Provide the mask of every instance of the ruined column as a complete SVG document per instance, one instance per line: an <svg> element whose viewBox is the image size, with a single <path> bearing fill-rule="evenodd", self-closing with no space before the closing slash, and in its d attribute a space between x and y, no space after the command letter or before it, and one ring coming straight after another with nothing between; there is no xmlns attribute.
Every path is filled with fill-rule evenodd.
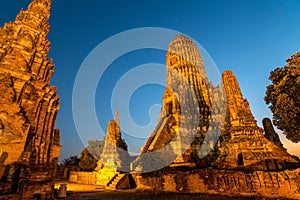
<svg viewBox="0 0 300 200"><path fill-rule="evenodd" d="M274 128L270 119L268 118L264 118L262 122L263 122L263 125L265 133L264 136L268 139L273 142L277 145L281 147L283 147L283 145L280 140L278 133L275 132Z"/></svg>

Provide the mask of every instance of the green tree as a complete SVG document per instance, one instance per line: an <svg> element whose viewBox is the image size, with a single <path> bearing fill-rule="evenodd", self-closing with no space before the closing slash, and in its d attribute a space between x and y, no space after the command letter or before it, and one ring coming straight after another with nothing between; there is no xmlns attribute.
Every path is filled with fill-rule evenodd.
<svg viewBox="0 0 300 200"><path fill-rule="evenodd" d="M273 114L273 121L274 125L278 127L285 134L287 138L293 142L300 142L300 51L291 57L287 59L287 65L281 68L277 68L271 72L269 78L272 82L272 84L268 86L266 92L265 101L268 105Z"/></svg>
<svg viewBox="0 0 300 200"><path fill-rule="evenodd" d="M79 165L80 169L81 168L85 171L91 171L95 169L97 165L97 161L99 161L91 154L87 148L84 148L82 152L81 153Z"/></svg>

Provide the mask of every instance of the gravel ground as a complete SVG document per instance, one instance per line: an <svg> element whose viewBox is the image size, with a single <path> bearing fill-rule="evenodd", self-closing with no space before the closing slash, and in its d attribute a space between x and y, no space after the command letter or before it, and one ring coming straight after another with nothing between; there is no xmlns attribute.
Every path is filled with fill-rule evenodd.
<svg viewBox="0 0 300 200"><path fill-rule="evenodd" d="M196 194L164 193L154 194L147 190L136 190L138 189L130 190L120 190L112 191L106 190L103 186L87 185L77 184L60 181L55 184L55 188L58 189L61 184L67 184L68 196L67 198L64 198L64 200L199 200L243 200L288 200L285 198L275 198L253 197L238 197L217 195L201 194Z"/></svg>
<svg viewBox="0 0 300 200"><path fill-rule="evenodd" d="M74 193L67 197L66 200L101 200L199 200L197 199L206 200L271 200L270 198L256 197L239 197L225 196L218 195L196 194L179 194L169 193L153 194L141 191L129 191L131 192L123 191L112 191L114 192L105 191L105 192L83 193ZM284 198L281 198L280 200L284 200ZM276 200L279 200L277 197Z"/></svg>

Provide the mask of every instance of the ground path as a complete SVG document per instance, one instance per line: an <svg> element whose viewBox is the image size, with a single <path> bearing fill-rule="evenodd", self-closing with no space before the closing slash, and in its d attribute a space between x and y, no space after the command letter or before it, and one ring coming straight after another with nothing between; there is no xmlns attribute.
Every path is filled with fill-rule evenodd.
<svg viewBox="0 0 300 200"><path fill-rule="evenodd" d="M141 190L133 189L135 190L121 190L111 191L107 190L102 186L77 184L65 182L57 182L54 187L58 189L60 184L67 184L68 192L68 197L64 200L170 200L168 199L175 200L234 200L288 200L284 198L276 198L270 199L272 198L254 197L237 197L217 195L199 194L192 194L170 193L164 193L154 194L149 191Z"/></svg>

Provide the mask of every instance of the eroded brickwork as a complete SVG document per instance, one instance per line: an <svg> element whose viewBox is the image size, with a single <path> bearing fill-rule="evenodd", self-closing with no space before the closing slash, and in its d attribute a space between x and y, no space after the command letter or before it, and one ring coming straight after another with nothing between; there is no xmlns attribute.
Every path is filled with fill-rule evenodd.
<svg viewBox="0 0 300 200"><path fill-rule="evenodd" d="M164 161L167 163L173 159L172 154L176 156L173 164L180 163L195 164L195 160L200 152L200 147L203 141L203 138L209 126L211 111L211 104L206 74L198 48L192 40L186 36L178 34L171 42L167 51L166 58L166 88L164 93L162 107L161 116L155 129L142 149L142 154L159 150L166 147L161 153L171 155ZM133 169L141 162L149 162L149 160L142 161L140 156L137 161L133 163Z"/></svg>
<svg viewBox="0 0 300 200"><path fill-rule="evenodd" d="M216 163L213 164L221 168L225 168L229 169L234 168L244 168L254 170L282 170L289 166L289 163L298 163L291 155L289 155L283 147L274 143L266 138L263 134L263 129L257 126L256 121L252 115L248 101L243 98L238 82L233 72L226 70L222 76L227 98L227 117L225 123L227 129L224 128L224 139L220 147L220 155Z"/></svg>
<svg viewBox="0 0 300 200"><path fill-rule="evenodd" d="M195 96L200 106L194 108L200 115L200 122L196 125L201 142L201 135L209 136L217 134L218 130L223 130L217 145L206 147L204 142L215 142L213 137L206 140L198 147L193 146L185 153L177 151L177 155L182 153L182 160L177 159L172 163L160 170L147 173L138 173L134 174L138 188L145 188L157 191L203 193L233 195L257 195L273 197L282 197L299 198L300 191L299 184L299 169L295 169L299 164L297 159L289 154L282 145L269 120L264 119L263 123L265 131L258 126L252 114L248 101L244 99L238 82L232 71L226 70L222 75L224 90L221 84L214 88L212 83L207 82L200 54L195 53L195 48L190 41L179 34L171 43L167 55L167 86L163 99L163 106L160 121L143 148L142 153L156 152L170 143L176 153L176 146L180 146L183 139L182 135L177 136L181 123L188 124L183 135L189 135L192 131L189 127L195 119L194 113L189 117L185 117L191 106L183 108L187 99L192 99L184 92L189 89L184 87L185 82L192 86ZM211 152L195 165L173 165L181 162L190 163L192 157L184 157L201 146L201 153ZM191 65L183 58L190 58L195 65ZM160 161L165 158L161 157L153 161ZM152 166L158 162L147 162ZM202 166L201 161L207 161ZM179 97L183 97L181 102Z"/></svg>
<svg viewBox="0 0 300 200"><path fill-rule="evenodd" d="M266 197L277 197L296 199L300 199L300 180L299 169L291 170L285 170L278 172L250 171L226 170L213 169L209 168L207 169L202 169L183 172L181 171L168 172L160 177L141 175L135 175L134 177L139 189L150 188L154 188L159 191L195 193L202 193L215 194L239 196L241 195L246 196L261 196L261 198Z"/></svg>
<svg viewBox="0 0 300 200"><path fill-rule="evenodd" d="M129 170L129 154L127 150L127 146L125 142L122 138L121 132L119 124L118 113L116 115L116 119L114 120L109 121L107 129L107 132L104 141L104 145L97 168L96 167L97 171L101 170L104 166L103 165L107 166L108 167L115 168L116 170L127 171Z"/></svg>
<svg viewBox="0 0 300 200"><path fill-rule="evenodd" d="M60 134L59 130L55 128L56 117L59 109L59 100L56 87L50 85L50 80L54 71L54 66L51 59L47 58L50 47L50 42L46 39L50 27L49 23L51 0L34 0L29 6L27 10L21 10L14 22L6 23L0 30L0 88L1 92L0 97L0 121L1 179L7 184L12 183L12 189L7 191L22 194L23 198L30 198L35 193L43 193L44 196L51 196L53 191L53 179L60 149Z"/></svg>

